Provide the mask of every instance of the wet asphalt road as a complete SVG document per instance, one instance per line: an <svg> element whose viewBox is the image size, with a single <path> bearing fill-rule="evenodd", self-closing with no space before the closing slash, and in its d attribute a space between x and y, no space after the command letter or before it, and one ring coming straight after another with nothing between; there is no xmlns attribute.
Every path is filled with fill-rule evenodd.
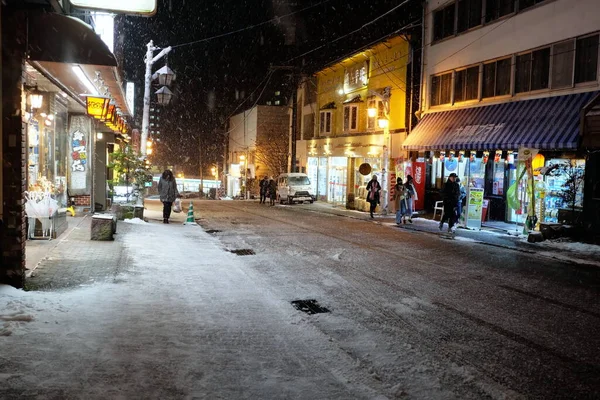
<svg viewBox="0 0 600 400"><path fill-rule="evenodd" d="M534 399L600 398L600 271L595 268L581 268L529 254L485 245L444 239L433 235L404 230L364 219L349 218L314 212L310 205L270 206L247 201L199 201L195 207L202 228L213 233L228 250L252 249L256 254L249 263L272 284L291 298L313 298L331 310L335 318L314 320L315 326L342 346L386 386L409 385L414 395L421 384L425 388L434 384L455 398L530 398ZM436 382L419 382L425 375Z"/></svg>

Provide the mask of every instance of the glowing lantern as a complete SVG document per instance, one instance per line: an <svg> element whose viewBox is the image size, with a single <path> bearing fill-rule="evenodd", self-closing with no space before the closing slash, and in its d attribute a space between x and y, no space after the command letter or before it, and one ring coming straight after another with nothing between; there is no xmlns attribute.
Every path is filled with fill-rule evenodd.
<svg viewBox="0 0 600 400"><path fill-rule="evenodd" d="M544 167L545 161L545 157L541 154L539 153L533 158L532 163L532 168L534 176L536 176L540 174L540 170Z"/></svg>
<svg viewBox="0 0 600 400"><path fill-rule="evenodd" d="M108 97L92 96L87 96L86 99L86 103L87 115L91 116L97 119L104 120L106 117L108 111L110 99Z"/></svg>

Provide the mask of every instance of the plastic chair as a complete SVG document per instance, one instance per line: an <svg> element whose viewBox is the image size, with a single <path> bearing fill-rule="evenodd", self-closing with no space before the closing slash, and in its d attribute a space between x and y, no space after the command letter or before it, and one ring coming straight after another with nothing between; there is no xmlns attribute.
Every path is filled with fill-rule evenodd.
<svg viewBox="0 0 600 400"><path fill-rule="evenodd" d="M433 220L434 219L435 221L436 214L439 209L440 212L440 221L443 217L444 212L443 201L436 201L434 208Z"/></svg>

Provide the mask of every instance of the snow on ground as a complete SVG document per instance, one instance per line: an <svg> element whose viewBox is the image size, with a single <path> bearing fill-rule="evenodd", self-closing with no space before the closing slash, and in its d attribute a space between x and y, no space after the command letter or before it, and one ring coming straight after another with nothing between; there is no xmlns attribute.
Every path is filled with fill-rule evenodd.
<svg viewBox="0 0 600 400"><path fill-rule="evenodd" d="M133 224L146 224L148 223L139 218L134 218L132 219L126 219L122 222Z"/></svg>
<svg viewBox="0 0 600 400"><path fill-rule="evenodd" d="M378 380L364 371L353 358L307 321L305 315L297 311L258 274L246 266L244 258L225 251L217 240L198 227L180 225L144 224L129 221L135 226L121 237L132 263L111 283L99 283L58 292L26 292L5 286L0 289L0 398L34 397L39 398L278 398L379 399L386 390Z"/></svg>

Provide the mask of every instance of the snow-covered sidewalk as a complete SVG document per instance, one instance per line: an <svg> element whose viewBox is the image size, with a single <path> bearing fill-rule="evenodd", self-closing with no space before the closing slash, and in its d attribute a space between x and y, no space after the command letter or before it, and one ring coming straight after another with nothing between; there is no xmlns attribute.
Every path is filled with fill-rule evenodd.
<svg viewBox="0 0 600 400"><path fill-rule="evenodd" d="M123 268L126 272L113 283L94 284L60 292L27 292L0 285L0 398L84 398L89 399L254 398L325 398L329 399L378 398L382 390L380 383L359 369L352 359L311 324L305 323L307 316L292 308L287 298L282 298L245 265L243 258L226 251L217 241L197 226L167 225L129 221L135 223L122 240L132 264Z"/></svg>

